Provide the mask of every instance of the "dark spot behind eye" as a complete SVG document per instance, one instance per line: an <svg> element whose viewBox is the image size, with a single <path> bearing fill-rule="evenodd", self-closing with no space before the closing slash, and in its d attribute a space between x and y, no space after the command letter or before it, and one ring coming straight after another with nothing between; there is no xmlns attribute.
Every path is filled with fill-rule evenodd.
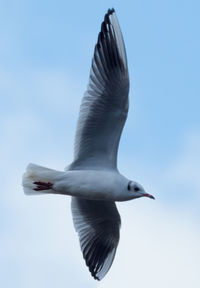
<svg viewBox="0 0 200 288"><path fill-rule="evenodd" d="M136 191L136 192L140 190L139 187L135 186L137 187L134 187L134 191Z"/></svg>
<svg viewBox="0 0 200 288"><path fill-rule="evenodd" d="M130 192L131 188L131 182L133 181L129 181L128 184L127 188Z"/></svg>

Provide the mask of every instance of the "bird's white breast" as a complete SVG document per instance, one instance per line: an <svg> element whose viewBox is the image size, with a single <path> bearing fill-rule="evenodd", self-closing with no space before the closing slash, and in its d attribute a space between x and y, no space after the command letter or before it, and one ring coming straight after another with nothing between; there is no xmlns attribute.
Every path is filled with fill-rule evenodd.
<svg viewBox="0 0 200 288"><path fill-rule="evenodd" d="M105 171L83 170L76 170L72 171L68 171L63 175L59 178L58 178L53 187L58 193L79 197L88 199L99 200L107 200L116 201L120 198L120 194L124 192L124 190L126 179L116 171Z"/></svg>

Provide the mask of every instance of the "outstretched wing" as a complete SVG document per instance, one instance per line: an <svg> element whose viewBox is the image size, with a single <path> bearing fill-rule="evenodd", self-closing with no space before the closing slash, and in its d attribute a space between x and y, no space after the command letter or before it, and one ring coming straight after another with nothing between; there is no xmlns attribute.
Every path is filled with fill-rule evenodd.
<svg viewBox="0 0 200 288"><path fill-rule="evenodd" d="M78 232L81 248L86 264L89 268L89 270L95 279L100 280L105 276L112 264L116 251L119 240L120 216L114 202L101 201L87 200L72 197L71 205L74 225L77 232Z"/></svg>
<svg viewBox="0 0 200 288"><path fill-rule="evenodd" d="M80 109L79 119L75 139L75 154L74 161L68 169L99 169L103 168L116 169L117 161L117 156L118 146L123 127L127 118L128 106L129 79L125 47L121 31L114 9L108 11L101 26L101 31L99 34L97 43L94 50L88 88L84 95Z"/></svg>

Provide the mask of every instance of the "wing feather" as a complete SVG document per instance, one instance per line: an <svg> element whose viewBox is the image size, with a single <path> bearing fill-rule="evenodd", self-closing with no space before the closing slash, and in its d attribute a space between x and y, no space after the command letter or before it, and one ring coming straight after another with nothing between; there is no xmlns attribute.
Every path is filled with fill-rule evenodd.
<svg viewBox="0 0 200 288"><path fill-rule="evenodd" d="M100 169L104 166L104 169L117 169L117 155L119 142L123 127L127 118L128 108L128 103L129 81L126 53L123 39L119 24L114 9L110 9L105 15L94 51L91 68L88 87L84 95L81 105L75 140L75 146L74 161L67 169Z"/></svg>
<svg viewBox="0 0 200 288"><path fill-rule="evenodd" d="M77 232L78 232L81 249L87 266L92 275L95 279L100 280L105 276L112 264L116 251L119 240L120 216L117 210L116 206L114 202L98 201L79 199L75 197L72 197L71 205L74 225Z"/></svg>

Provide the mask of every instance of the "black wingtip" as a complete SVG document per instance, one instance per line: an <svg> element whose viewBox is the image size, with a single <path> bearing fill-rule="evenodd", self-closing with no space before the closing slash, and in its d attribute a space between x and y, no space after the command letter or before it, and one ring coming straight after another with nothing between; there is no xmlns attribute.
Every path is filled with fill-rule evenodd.
<svg viewBox="0 0 200 288"><path fill-rule="evenodd" d="M96 276L96 275L91 272L92 277L96 280L98 281L102 280Z"/></svg>
<svg viewBox="0 0 200 288"><path fill-rule="evenodd" d="M109 16L111 16L115 11L113 7L112 9L108 9L107 13L105 14L103 23L102 24L102 28L101 26L102 31L106 29L106 24L110 24L110 21Z"/></svg>
<svg viewBox="0 0 200 288"><path fill-rule="evenodd" d="M109 8L107 12L108 16L114 13L115 11L115 9L113 8L110 9Z"/></svg>
<svg viewBox="0 0 200 288"><path fill-rule="evenodd" d="M114 8L110 9L109 8L106 14L105 15L104 20L107 24L108 23L110 22L109 17L111 15L115 12Z"/></svg>

